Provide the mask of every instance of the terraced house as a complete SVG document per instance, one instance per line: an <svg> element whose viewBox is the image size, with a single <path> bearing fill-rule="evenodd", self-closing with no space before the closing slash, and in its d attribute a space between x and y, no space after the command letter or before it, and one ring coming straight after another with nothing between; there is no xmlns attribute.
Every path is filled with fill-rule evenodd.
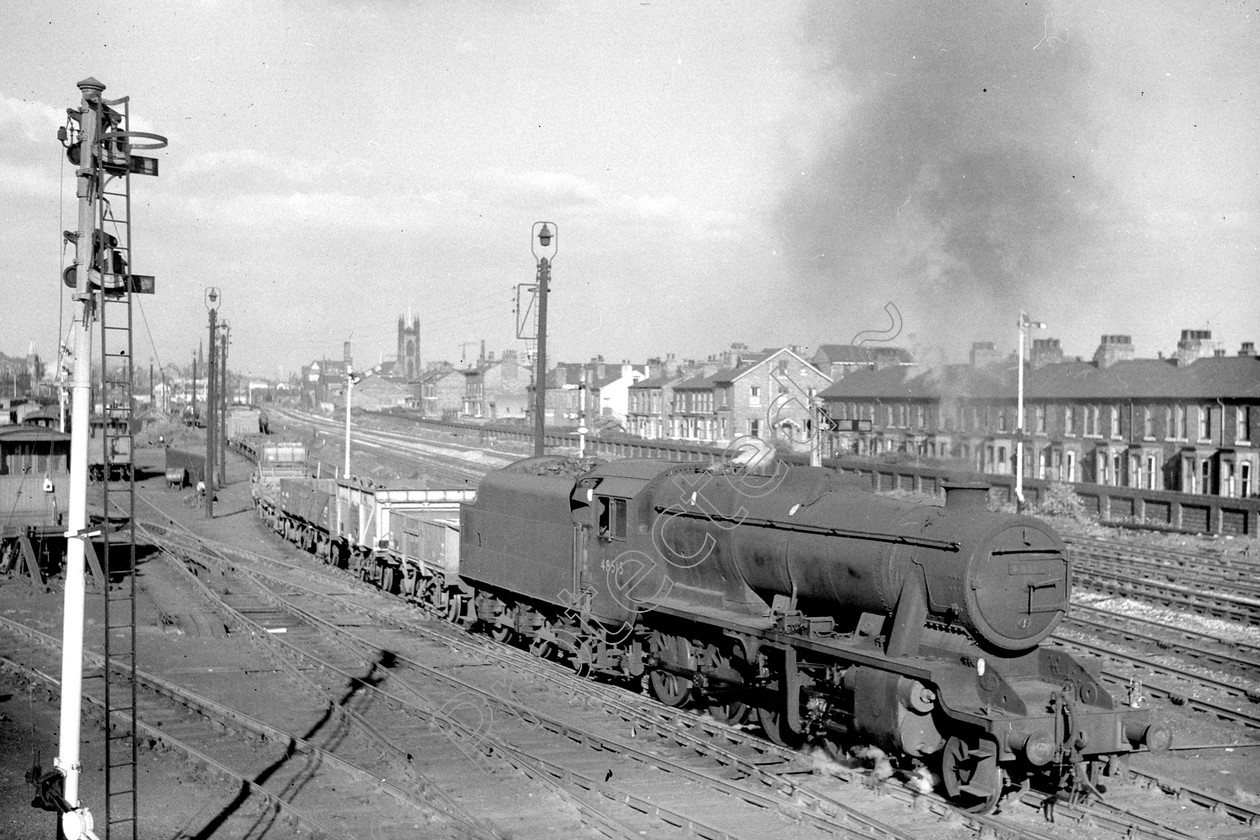
<svg viewBox="0 0 1260 840"><path fill-rule="evenodd" d="M1216 349L1202 357L1184 347L1200 341L1206 331L1185 331L1176 358L1134 359L1128 336L1105 336L1092 361L1033 361L1026 370L1023 433L1018 432L1015 363L1010 359L993 366L957 365L931 370L901 367L853 372L820 394L832 418L870 420L870 432L843 434L840 448L865 456L899 453L947 462L988 474L1013 473L1017 446L1022 442L1029 477L1246 498L1260 495L1257 479L1260 459L1260 366L1250 342L1231 358ZM1043 341L1042 350L1058 347Z"/></svg>

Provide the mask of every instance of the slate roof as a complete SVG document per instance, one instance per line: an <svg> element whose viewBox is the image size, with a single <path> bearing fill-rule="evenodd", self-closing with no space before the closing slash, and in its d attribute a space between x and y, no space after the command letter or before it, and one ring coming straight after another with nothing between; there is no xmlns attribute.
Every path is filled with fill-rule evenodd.
<svg viewBox="0 0 1260 840"><path fill-rule="evenodd" d="M1025 378L1025 398L1030 400L1129 399L1260 399L1260 359L1252 357L1217 357L1200 359L1183 368L1158 358L1121 361L1102 369L1088 362L1076 361L1054 364L1027 371ZM906 367L856 371L820 392L824 399L936 399L945 398L1000 399L1013 397L1017 388L1014 365L978 370L966 365L951 365L929 371Z"/></svg>
<svg viewBox="0 0 1260 840"><path fill-rule="evenodd" d="M715 380L709 376L700 375L685 380L673 386L675 391L682 390L707 390L712 388Z"/></svg>
<svg viewBox="0 0 1260 840"><path fill-rule="evenodd" d="M843 344L822 344L817 349L814 355L823 354L829 363L871 364L877 356L885 358L890 356L895 358L898 363L911 363L913 359L910 353L905 349L900 347L887 347L883 346L869 347L863 345Z"/></svg>
<svg viewBox="0 0 1260 840"><path fill-rule="evenodd" d="M674 376L660 376L644 379L630 385L630 389L660 388L678 382L684 378L675 374Z"/></svg>

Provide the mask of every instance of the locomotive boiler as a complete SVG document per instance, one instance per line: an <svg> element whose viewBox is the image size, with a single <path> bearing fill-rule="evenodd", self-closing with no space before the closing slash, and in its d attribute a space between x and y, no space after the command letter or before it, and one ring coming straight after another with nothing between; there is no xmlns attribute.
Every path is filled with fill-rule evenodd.
<svg viewBox="0 0 1260 840"><path fill-rule="evenodd" d="M587 669L644 678L653 695L670 705L696 705L731 723L754 713L771 739L784 742L828 737L875 744L913 760L937 762L949 794L978 811L992 807L1007 786L1041 778L1077 790L1095 789L1096 776L1139 748L1163 749L1169 739L1133 697L1117 703L1092 671L1045 642L1066 612L1071 584L1070 560L1057 533L1035 518L988 512L985 488L965 485L948 489L944 506L917 505L876 495L825 469L781 466L771 475L752 475L733 468L644 460L577 465L533 458L488 475L462 515L460 577L474 592L475 617L501 638L517 637L539 652L556 650Z"/></svg>

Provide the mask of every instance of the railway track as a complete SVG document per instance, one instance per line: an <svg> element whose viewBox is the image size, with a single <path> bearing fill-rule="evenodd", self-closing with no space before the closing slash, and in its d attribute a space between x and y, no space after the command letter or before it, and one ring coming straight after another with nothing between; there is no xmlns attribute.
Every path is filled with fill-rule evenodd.
<svg viewBox="0 0 1260 840"><path fill-rule="evenodd" d="M494 764L502 760L533 779L554 780L557 790L579 798L575 805L590 809L590 816L620 812L621 827L610 826L611 836L756 837L772 831L776 836L882 838L914 836L836 804L838 810L831 815L798 806L776 794L731 781L717 771L607 734L605 716L572 684L564 695L552 686L540 688L525 671L507 669L486 658L482 650L463 651L453 658L450 637L419 638L411 629L418 615L403 623L367 606L351 588L334 595L254 568L249 573L269 594L266 621L286 629L274 642L313 667L324 667L339 651L352 650L360 660L389 660L382 684L371 688L389 696L375 708L378 718L397 707L414 716L452 720L448 727L457 738L452 749L488 757L480 769L486 783L501 783ZM408 733L374 718L394 743L408 743ZM810 772L794 754L795 772ZM311 570L291 567L301 578ZM332 587L320 579L320 590Z"/></svg>
<svg viewBox="0 0 1260 840"><path fill-rule="evenodd" d="M644 698L586 681L575 681L572 673L513 648L461 632L451 624L419 621L415 611L373 590L331 592L321 579L320 585L277 582L276 586L301 587L313 593L303 597L352 599L349 611L362 622L369 615L385 624L392 622L399 631L427 636L441 645L465 649L465 655L496 662L502 673L534 675L557 686L572 703L599 709L603 715L616 718L640 736L654 732L659 740L710 759L748 783L806 805L805 820L811 813L832 813L840 803L833 794L816 790L816 779L801 765L801 754L776 747L738 728L728 727L690 712L644 703ZM836 768L837 775L857 784L855 789L878 788L883 796L924 812L934 820L963 820L971 831L1003 837L1043 837L1055 835L1026 824L1011 824L1005 817L976 818L958 815L944 800L912 791L895 779L879 783L855 769ZM1121 836L1174 838L1189 836L1133 811L1096 804L1085 808L1060 804L1055 809L1058 821L1092 824ZM253 575L278 575L277 561L229 548L223 552L242 564L250 564ZM535 708L522 709L512 703L522 700L520 693L500 690L497 697L486 698L487 702L505 703L504 712L537 720L545 718ZM1026 794L1023 802L1031 809L1045 808L1045 795ZM280 562L284 575L309 573L307 565ZM598 731L581 734L568 733L569 740L599 738ZM547 720L547 725L560 732L565 720ZM1160 789L1169 789L1176 784L1162 779ZM941 825L937 825L927 836L938 836ZM359 643L369 647L374 643L364 638Z"/></svg>
<svg viewBox="0 0 1260 840"><path fill-rule="evenodd" d="M1132 572L1121 563L1085 565L1075 564L1073 568L1073 583L1103 593L1129 596L1197 614L1247 624L1260 623L1260 599L1214 591L1210 588L1159 581L1142 575L1140 571Z"/></svg>
<svg viewBox="0 0 1260 840"><path fill-rule="evenodd" d="M249 714L154 674L139 670L136 675L138 728L151 745L170 747L233 782L240 792L201 830L206 837L220 830L239 836L264 836L275 827L287 834L298 830L308 836L354 837L348 826L379 825L380 807L371 803L386 796L400 812L411 812L410 831L422 826L436 836L482 838L502 837L468 817L447 811L429 797L415 795L425 788L411 785L397 766L381 766L381 744L362 744L363 728L356 732L345 724L354 714L349 693L335 706L306 705L292 694L275 706ZM60 639L6 618L0 618L0 630L10 654L2 658L6 667L54 686L61 655ZM104 726L103 658L91 651L85 652L84 700ZM385 830L377 837L407 837L407 833ZM262 719L264 715L287 722L279 724Z"/></svg>
<svg viewBox="0 0 1260 840"><path fill-rule="evenodd" d="M1193 801L1200 801L1219 812L1229 813L1236 820L1250 822L1256 818L1253 810L1205 792L1194 792L1193 788L1182 785L1174 780L1148 775L1148 782L1159 789L1167 791L1175 790ZM1232 613L1210 606L1199 606L1193 597L1185 598L1187 587L1176 584L1163 587L1161 592L1158 583L1146 580L1149 590L1158 592L1158 597L1168 603L1178 604L1183 600L1203 614L1222 615L1237 620L1241 613ZM1140 817L1131 817L1120 831L1132 835L1136 832L1147 832L1152 836L1178 836L1174 829L1170 835L1160 834L1169 830L1156 824L1143 827ZM1219 717L1230 716L1248 726L1253 725L1250 716L1237 710L1223 710L1213 706L1210 701L1199 702L1196 697L1196 706ZM1143 684L1154 694L1166 696L1178 701L1184 700L1184 692L1174 688L1165 691L1159 686L1154 686L1148 681ZM1198 589L1207 591L1209 597L1200 600L1207 602L1216 601L1219 605L1219 597L1215 589L1202 582ZM1113 579L1117 579L1120 586L1130 586L1136 578L1113 573ZM390 434L383 434L378 438L385 449L393 450L399 442L389 443ZM1096 808L1087 818L1101 825L1106 822ZM1148 662L1130 657L1130 667L1147 666ZM1115 684L1123 685L1123 677L1117 673L1109 675ZM1244 597L1240 599L1243 608L1251 606L1248 598ZM1216 689L1223 691L1229 691L1228 684L1223 684ZM1109 585L1103 584L1100 588L1117 591ZM1104 648L1095 648L1098 653L1106 653ZM1097 578L1107 578L1105 571ZM1235 696L1246 696L1245 690ZM1182 679L1191 679L1183 674ZM1064 812L1060 808L1060 819Z"/></svg>
<svg viewBox="0 0 1260 840"><path fill-rule="evenodd" d="M1221 617L1246 617L1254 621L1260 614L1260 563L1213 554L1180 552L1094 539L1068 538L1069 553L1073 558L1074 574L1096 584L1103 580L1113 581L1135 590L1171 600L1181 600L1202 613L1216 608ZM1220 602L1220 607L1211 607L1213 601Z"/></svg>
<svg viewBox="0 0 1260 840"><path fill-rule="evenodd" d="M521 453L493 451L484 446L469 445L450 440L448 436L433 435L420 428L406 432L368 427L361 423L352 427L352 450L368 450L396 464L398 475L417 472L437 482L461 486L478 480L491 469L522 457ZM326 418L279 410L276 415L300 435L304 435L303 429L317 429L327 436L332 445L343 445L344 426Z"/></svg>
<svg viewBox="0 0 1260 840"><path fill-rule="evenodd" d="M1208 666L1229 671L1242 678L1253 679L1260 675L1260 646L1237 638L1231 638L1222 633L1211 634L1169 625L1166 621L1159 621L1132 615L1126 615L1080 603L1074 602L1064 626L1110 638L1119 643L1155 648L1155 652L1172 652Z"/></svg>

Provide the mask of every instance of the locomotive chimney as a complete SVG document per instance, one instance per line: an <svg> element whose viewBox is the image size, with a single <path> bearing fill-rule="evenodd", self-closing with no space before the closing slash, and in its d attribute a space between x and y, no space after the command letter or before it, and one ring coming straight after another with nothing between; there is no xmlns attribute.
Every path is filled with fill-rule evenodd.
<svg viewBox="0 0 1260 840"><path fill-rule="evenodd" d="M945 509L951 511L974 510L988 510L988 492L991 486L984 482L951 482L944 485L945 493Z"/></svg>

